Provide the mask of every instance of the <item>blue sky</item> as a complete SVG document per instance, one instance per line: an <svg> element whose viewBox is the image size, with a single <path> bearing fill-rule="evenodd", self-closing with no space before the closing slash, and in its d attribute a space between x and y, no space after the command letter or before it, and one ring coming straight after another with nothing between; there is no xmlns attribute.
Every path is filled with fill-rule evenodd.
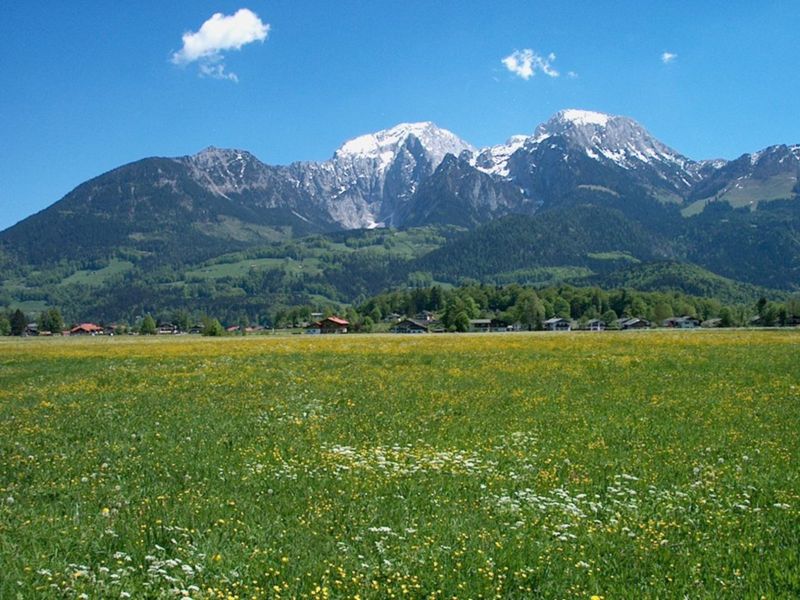
<svg viewBox="0 0 800 600"><path fill-rule="evenodd" d="M799 2L613 2L357 1L314 1L208 0L113 2L12 2L4 7L4 31L0 47L0 230L51 204L84 180L141 157L188 155L210 145L248 149L266 163L327 159L344 140L406 121L432 120L477 146L500 143L513 134L529 132L561 108L580 108L632 116L663 141L692 158L730 158L777 143L800 143L800 58L796 36L800 28ZM228 17L246 7L261 23L232 40L224 30L215 47L213 37L186 51L181 36L198 30L216 12ZM534 74L524 78L508 69L502 59L530 49ZM524 66L525 54L517 54L517 67Z"/></svg>

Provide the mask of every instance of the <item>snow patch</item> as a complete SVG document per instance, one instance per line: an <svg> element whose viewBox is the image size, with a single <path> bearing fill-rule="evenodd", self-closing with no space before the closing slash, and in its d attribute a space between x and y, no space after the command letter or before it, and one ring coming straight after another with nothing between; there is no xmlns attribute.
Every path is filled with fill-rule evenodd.
<svg viewBox="0 0 800 600"><path fill-rule="evenodd" d="M472 156L470 164L479 170L485 173L502 177L506 177L509 175L508 162L511 156L518 150L523 147L530 138L524 135L514 135L503 144L490 147L483 150L479 153Z"/></svg>
<svg viewBox="0 0 800 600"><path fill-rule="evenodd" d="M291 210L292 214L304 221L308 223L311 223L311 221L299 213L293 210Z"/></svg>
<svg viewBox="0 0 800 600"><path fill-rule="evenodd" d="M607 114L597 112L574 109L567 109L558 113L557 116L560 120L570 122L578 126L595 125L605 127L612 117Z"/></svg>

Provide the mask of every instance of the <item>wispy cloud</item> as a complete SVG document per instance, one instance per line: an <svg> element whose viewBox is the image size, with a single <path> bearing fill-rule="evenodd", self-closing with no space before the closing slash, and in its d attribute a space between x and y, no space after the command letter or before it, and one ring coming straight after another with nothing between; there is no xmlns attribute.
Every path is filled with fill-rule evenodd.
<svg viewBox="0 0 800 600"><path fill-rule="evenodd" d="M663 64L669 64L675 61L678 57L678 54L666 51L661 54L661 60Z"/></svg>
<svg viewBox="0 0 800 600"><path fill-rule="evenodd" d="M531 49L525 49L521 50L517 50L508 56L502 59L502 64L512 73L525 80L530 79L538 71L550 77L558 77L559 73L552 65L556 58L555 54L551 53L546 56L542 56L536 53Z"/></svg>
<svg viewBox="0 0 800 600"><path fill-rule="evenodd" d="M225 72L224 53L231 50L240 50L243 46L257 41L262 43L269 33L270 25L265 23L251 10L243 8L230 15L216 13L206 20L196 32L187 32L182 35L183 47L179 51L174 53L171 60L174 64L183 65L197 62L201 76L238 81L236 74Z"/></svg>

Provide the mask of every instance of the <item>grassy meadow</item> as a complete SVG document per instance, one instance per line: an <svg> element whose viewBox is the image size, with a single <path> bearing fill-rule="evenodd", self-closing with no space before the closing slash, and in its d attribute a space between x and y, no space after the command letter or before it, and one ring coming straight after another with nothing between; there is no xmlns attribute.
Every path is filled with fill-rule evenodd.
<svg viewBox="0 0 800 600"><path fill-rule="evenodd" d="M380 335L151 339L132 338L32 339L0 343L0 598L763 598L800 597L800 331L699 331L585 334Z"/></svg>

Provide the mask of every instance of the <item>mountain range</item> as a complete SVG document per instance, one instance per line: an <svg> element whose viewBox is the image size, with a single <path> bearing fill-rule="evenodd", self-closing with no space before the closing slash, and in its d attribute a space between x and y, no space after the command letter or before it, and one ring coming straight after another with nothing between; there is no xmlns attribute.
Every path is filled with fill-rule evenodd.
<svg viewBox="0 0 800 600"><path fill-rule="evenodd" d="M692 263L734 280L791 291L800 283L800 146L777 145L731 160L692 160L664 144L631 118L572 109L560 111L528 135L514 135L502 144L480 149L430 122L404 124L346 141L327 161L268 166L247 151L208 148L194 155L175 158L148 158L117 168L82 184L51 206L0 233L0 263L17 274L16 286L26 287L30 273L69 262L77 269L95 261L122 260L174 266L197 264L224 254L307 236L359 229L436 227L455 228L460 233L435 252L470 255L474 270L448 273L452 277L487 276L493 272L556 266L581 266L593 270L622 266L625 260L600 261L587 256L626 256L635 261L667 260ZM414 266L438 276L434 253Z"/></svg>

